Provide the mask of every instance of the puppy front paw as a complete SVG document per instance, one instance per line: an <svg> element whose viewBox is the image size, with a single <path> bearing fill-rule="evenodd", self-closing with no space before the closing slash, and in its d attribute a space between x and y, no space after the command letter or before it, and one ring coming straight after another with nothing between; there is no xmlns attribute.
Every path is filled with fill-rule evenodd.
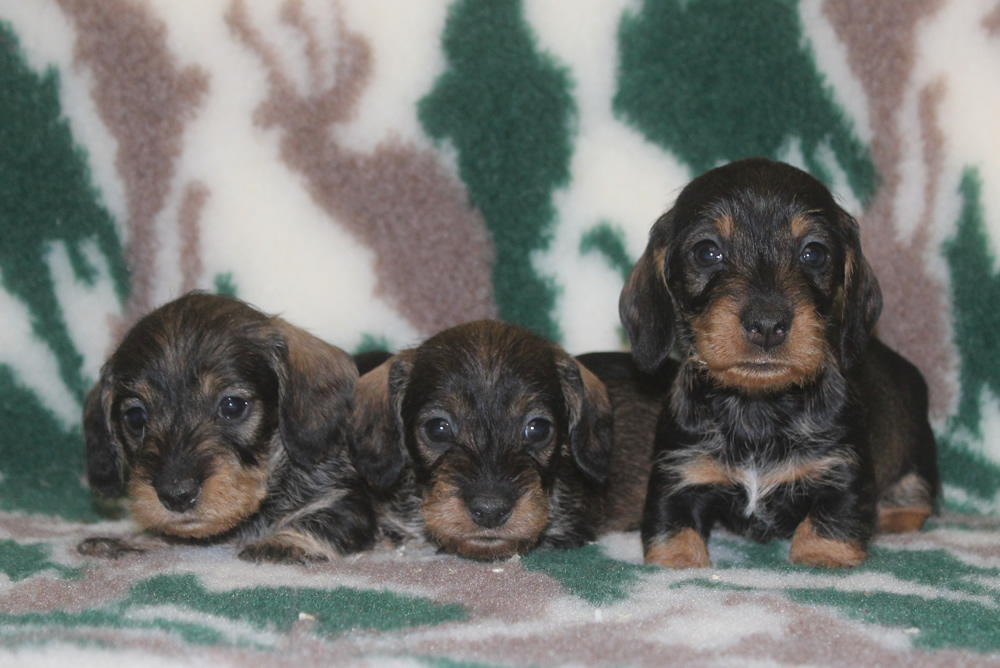
<svg viewBox="0 0 1000 668"><path fill-rule="evenodd" d="M867 553L863 546L856 543L823 537L818 535L811 519L807 517L797 528L790 545L789 560L793 563L808 566L830 568L847 568L860 565L867 558Z"/></svg>
<svg viewBox="0 0 1000 668"><path fill-rule="evenodd" d="M116 560L130 554L143 554L147 550L131 544L119 538L107 537L93 537L81 541L77 547L77 553L86 556Z"/></svg>
<svg viewBox="0 0 1000 668"><path fill-rule="evenodd" d="M304 564L329 561L329 556L327 552L304 544L304 537L283 534L264 538L248 545L239 552L238 557L246 561L261 563L294 564Z"/></svg>
<svg viewBox="0 0 1000 668"><path fill-rule="evenodd" d="M933 509L927 507L878 507L878 525L877 532L882 533L904 533L920 531L931 514Z"/></svg>
<svg viewBox="0 0 1000 668"><path fill-rule="evenodd" d="M702 568L711 566L707 545L701 535L695 529L687 528L666 540L653 543L645 551L644 563L677 569Z"/></svg>

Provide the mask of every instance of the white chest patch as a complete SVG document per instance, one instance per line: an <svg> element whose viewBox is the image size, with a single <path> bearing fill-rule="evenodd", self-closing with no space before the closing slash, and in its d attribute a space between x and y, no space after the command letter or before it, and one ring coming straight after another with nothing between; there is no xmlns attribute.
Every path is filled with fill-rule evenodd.
<svg viewBox="0 0 1000 668"><path fill-rule="evenodd" d="M749 518L757 513L759 504L768 496L769 496L780 483L771 476L762 476L760 472L756 467L744 469L737 469L735 478L745 488L747 495L747 504L743 512L744 516Z"/></svg>

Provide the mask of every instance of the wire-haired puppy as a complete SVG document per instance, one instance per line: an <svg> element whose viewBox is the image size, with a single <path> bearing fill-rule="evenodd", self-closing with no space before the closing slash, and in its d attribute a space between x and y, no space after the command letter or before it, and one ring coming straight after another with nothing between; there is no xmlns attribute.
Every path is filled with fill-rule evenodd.
<svg viewBox="0 0 1000 668"><path fill-rule="evenodd" d="M266 315L235 298L192 292L149 313L132 328L102 369L100 379L88 395L83 416L90 486L104 496L118 496L127 488L132 518L144 528L161 535L189 539L234 539L243 547L239 557L250 560L291 561L321 559L370 547L374 543L375 517L367 487L355 471L347 447L357 370L349 355L279 318ZM83 553L113 556L131 547L104 539L90 539L79 546Z"/></svg>
<svg viewBox="0 0 1000 668"><path fill-rule="evenodd" d="M934 441L927 417L927 387L918 370L871 335L882 308L879 285L861 251L858 226L820 182L797 168L763 159L747 159L708 171L684 188L673 207L653 225L645 252L634 268L621 294L620 313L639 367L652 371L674 350L681 365L658 423L654 463L643 517L642 538L646 562L672 567L710 566L706 541L715 522L756 540L791 537L790 561L813 566L846 567L863 562L872 532L918 530L934 508L938 484Z"/></svg>
<svg viewBox="0 0 1000 668"><path fill-rule="evenodd" d="M519 327L491 321L478 321L442 331L416 348L402 352L358 381L354 454L357 467L369 483L383 491L380 515L384 532L395 538L423 535L445 551L476 559L502 559L540 547L573 547L594 539L602 514L601 492L606 481L612 436L612 409L603 383L559 347Z"/></svg>

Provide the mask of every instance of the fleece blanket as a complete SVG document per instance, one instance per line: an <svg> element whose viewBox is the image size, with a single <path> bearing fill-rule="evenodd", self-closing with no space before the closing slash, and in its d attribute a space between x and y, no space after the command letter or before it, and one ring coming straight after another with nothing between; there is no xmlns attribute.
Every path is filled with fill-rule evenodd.
<svg viewBox="0 0 1000 668"><path fill-rule="evenodd" d="M1000 269L1000 5L994 0L466 0L411 2L403 0L0 0L0 663L34 664L459 665L1000 665ZM918 364L928 380L943 479L942 507L922 533L877 537L866 565L844 573L788 566L786 543L755 544L721 532L710 541L714 568L676 573L643 565L636 533L613 534L579 550L538 552L498 564L466 561L419 546L377 550L312 567L253 565L238 561L231 546L166 545L113 562L87 560L74 549L84 536L129 534L135 528L115 504L96 505L83 477L82 401L102 362L130 324L154 307L193 288L237 295L351 352L375 348L401 349L458 322L492 316L525 325L576 352L626 349L617 316L617 296L653 222L690 177L725 161L756 155L789 161L824 180L862 224L864 249L886 294L878 335Z"/></svg>

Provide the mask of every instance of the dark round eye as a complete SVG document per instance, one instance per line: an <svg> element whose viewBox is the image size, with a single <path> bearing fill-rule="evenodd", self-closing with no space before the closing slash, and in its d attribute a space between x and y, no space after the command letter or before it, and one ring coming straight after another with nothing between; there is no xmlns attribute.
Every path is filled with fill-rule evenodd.
<svg viewBox="0 0 1000 668"><path fill-rule="evenodd" d="M553 424L544 418L534 418L525 425L524 434L525 441L531 445L537 446L546 444L550 440L553 430Z"/></svg>
<svg viewBox="0 0 1000 668"><path fill-rule="evenodd" d="M226 396L220 402L218 408L218 413L219 417L229 420L237 420L243 418L247 411L249 405L246 399L238 396Z"/></svg>
<svg viewBox="0 0 1000 668"><path fill-rule="evenodd" d="M436 443L445 443L451 441L454 437L451 424L444 418L437 417L427 420L423 425L423 429L425 434L430 441Z"/></svg>
<svg viewBox="0 0 1000 668"><path fill-rule="evenodd" d="M713 240L704 240L697 243L692 250L692 256L696 265L703 268L708 268L722 263L724 257L721 249Z"/></svg>
<svg viewBox="0 0 1000 668"><path fill-rule="evenodd" d="M804 247L800 256L801 263L809 268L816 269L822 268L826 264L829 257L829 251L825 246L817 242L811 242Z"/></svg>
<svg viewBox="0 0 1000 668"><path fill-rule="evenodd" d="M134 435L141 435L147 422L147 416L144 407L140 406L133 406L125 411L123 415L124 423L127 429Z"/></svg>

